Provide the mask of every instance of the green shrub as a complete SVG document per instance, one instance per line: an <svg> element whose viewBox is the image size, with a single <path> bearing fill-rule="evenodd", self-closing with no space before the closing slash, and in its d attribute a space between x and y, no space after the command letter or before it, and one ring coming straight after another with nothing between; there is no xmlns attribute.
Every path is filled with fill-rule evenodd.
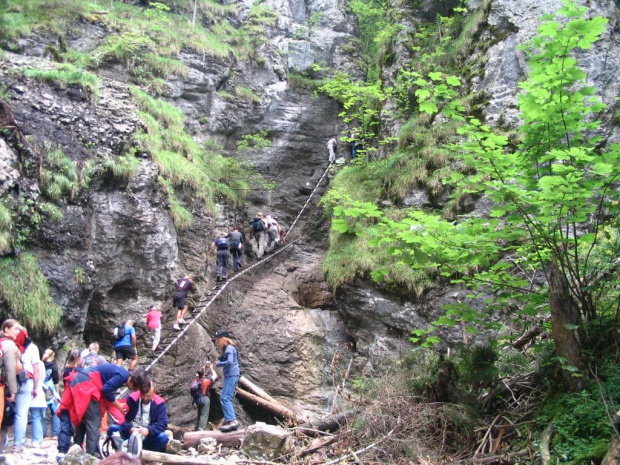
<svg viewBox="0 0 620 465"><path fill-rule="evenodd" d="M241 136L240 140L238 140L236 144L239 151L242 151L250 149L256 149L269 148L271 145L271 141L268 137L268 131L264 130L254 134L246 134Z"/></svg>
<svg viewBox="0 0 620 465"><path fill-rule="evenodd" d="M127 180L133 176L140 163L139 159L136 158L133 153L128 153L124 155L117 157L106 156L103 160L101 167L103 173L108 173L117 178Z"/></svg>
<svg viewBox="0 0 620 465"><path fill-rule="evenodd" d="M41 331L51 334L60 326L62 311L61 307L53 301L49 294L49 284L39 267L37 259L30 253L23 253L15 258L8 258L0 259L0 296L9 312L5 316L12 315L30 330Z"/></svg>
<svg viewBox="0 0 620 465"><path fill-rule="evenodd" d="M44 70L28 68L24 70L24 74L28 77L39 80L58 83L62 86L71 85L76 85L86 90L92 98L96 98L99 94L100 82L99 78L95 75L81 70L68 63L60 65L55 70Z"/></svg>
<svg viewBox="0 0 620 465"><path fill-rule="evenodd" d="M72 200L78 193L79 185L76 163L64 154L63 149L59 146L55 147L46 144L45 149L46 156L44 165L41 171L41 187L43 194L47 196L50 200L57 201L62 197L65 196Z"/></svg>
<svg viewBox="0 0 620 465"><path fill-rule="evenodd" d="M12 248L12 238L11 234L12 220L11 211L0 201L0 255L9 252Z"/></svg>
<svg viewBox="0 0 620 465"><path fill-rule="evenodd" d="M235 90L236 95L241 99L249 103L261 103L261 98L249 88L241 86L238 86Z"/></svg>

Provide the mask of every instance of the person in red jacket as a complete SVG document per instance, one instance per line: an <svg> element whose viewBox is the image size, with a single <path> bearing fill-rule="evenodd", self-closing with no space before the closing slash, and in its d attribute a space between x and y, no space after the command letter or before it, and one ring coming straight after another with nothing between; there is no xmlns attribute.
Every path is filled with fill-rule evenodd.
<svg viewBox="0 0 620 465"><path fill-rule="evenodd" d="M158 452L165 452L169 439L165 432L168 424L167 407L164 399L155 393L154 383L149 379L147 385L133 392L126 398L128 411L122 424L111 425L108 429L108 436L112 438L112 443L116 449L120 450L120 438L127 440L134 432L139 432L142 437L142 449Z"/></svg>

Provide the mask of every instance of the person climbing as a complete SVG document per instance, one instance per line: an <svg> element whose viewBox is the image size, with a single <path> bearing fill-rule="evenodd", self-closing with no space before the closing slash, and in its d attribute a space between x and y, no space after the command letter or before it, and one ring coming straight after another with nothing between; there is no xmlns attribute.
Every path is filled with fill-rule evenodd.
<svg viewBox="0 0 620 465"><path fill-rule="evenodd" d="M265 225L262 212L258 212L251 222L251 226L252 236L256 241L257 245L257 255L259 258L262 254L266 240L264 239L266 226Z"/></svg>
<svg viewBox="0 0 620 465"><path fill-rule="evenodd" d="M180 324L185 324L184 316L187 311L186 299L187 297L187 292L194 289L194 283L193 278L189 276L177 279L176 290L173 296L173 307L177 309L176 319L173 328L176 330L180 330Z"/></svg>
<svg viewBox="0 0 620 465"><path fill-rule="evenodd" d="M117 339L114 345L114 349L116 354L116 364L121 367L125 359L130 360L129 370L133 371L138 362L138 357L136 348L137 338L133 320L126 320L124 327L124 334L122 338Z"/></svg>
<svg viewBox="0 0 620 465"><path fill-rule="evenodd" d="M234 343L230 338L230 332L223 330L218 330L212 339L222 354L216 364L217 367L223 368L224 382L220 397L221 406L225 421L223 425L218 428L221 432L229 432L238 429L239 423L236 418L233 402L232 402L236 386L240 377L240 369L238 359L238 352Z"/></svg>
<svg viewBox="0 0 620 465"><path fill-rule="evenodd" d="M285 232L284 228L280 223L278 217L273 216L276 223L279 236L280 239L279 244L282 245L284 244L285 236L286 235Z"/></svg>
<svg viewBox="0 0 620 465"><path fill-rule="evenodd" d="M329 156L329 162L332 163L335 161L337 154L337 138L338 137L334 136L333 137L329 139L326 145L327 145Z"/></svg>
<svg viewBox="0 0 620 465"><path fill-rule="evenodd" d="M271 251L275 247L279 245L280 237L278 229L278 225L274 218L269 215L267 215L264 220L267 228L267 234L268 240L266 248L266 251Z"/></svg>
<svg viewBox="0 0 620 465"><path fill-rule="evenodd" d="M356 131L352 130L349 134L350 153L351 157L352 160L356 158L357 152L357 140Z"/></svg>
<svg viewBox="0 0 620 465"><path fill-rule="evenodd" d="M57 415L60 419L60 431L58 437L58 459L63 459L71 444L71 439L75 432L75 444L82 444L86 438L86 453L92 455L98 454L99 432L102 419L102 413L107 408L115 408L126 414L127 406L115 398L115 391L122 388L126 383L130 390L142 388L146 385L144 379L149 376L142 370L130 375L129 371L123 367L107 363L85 369L77 368L65 378L67 383L61 399Z"/></svg>
<svg viewBox="0 0 620 465"><path fill-rule="evenodd" d="M205 364L204 368L197 370L197 377L193 383L197 383L205 403L202 405L194 399L194 402L197 407L197 417L195 430L199 430L202 431L207 429L210 407L210 396L209 389L217 379L217 375L213 369L212 365L208 360ZM208 371L210 376L204 376Z"/></svg>
<svg viewBox="0 0 620 465"><path fill-rule="evenodd" d="M162 315L160 310L154 305L151 305L148 312L146 316L147 327L153 334L152 352L155 352L159 344L161 336L161 319Z"/></svg>
<svg viewBox="0 0 620 465"><path fill-rule="evenodd" d="M216 249L216 281L219 283L223 279L227 279L228 270L229 248L229 243L227 237L223 233L219 233L216 238L211 245L209 250L212 252Z"/></svg>
<svg viewBox="0 0 620 465"><path fill-rule="evenodd" d="M243 243L245 243L245 239L244 235L240 230L239 225L235 225L232 230L226 236L230 243L230 253L232 257L233 263L233 271L235 272L239 270L242 266Z"/></svg>
<svg viewBox="0 0 620 465"><path fill-rule="evenodd" d="M135 374L144 373L146 377L135 385L139 388L126 396L127 410L124 423L111 425L106 432L112 440L112 444L118 452L121 448L120 439L128 440L133 433L139 432L142 437L142 449L157 452L165 452L169 439L165 432L168 424L167 406L164 399L155 393L155 386L147 373L142 371Z"/></svg>
<svg viewBox="0 0 620 465"><path fill-rule="evenodd" d="M98 342L94 342L89 345L88 349L84 350L80 355L80 368L88 368L92 366L100 365L106 362L105 358L98 354L100 348Z"/></svg>

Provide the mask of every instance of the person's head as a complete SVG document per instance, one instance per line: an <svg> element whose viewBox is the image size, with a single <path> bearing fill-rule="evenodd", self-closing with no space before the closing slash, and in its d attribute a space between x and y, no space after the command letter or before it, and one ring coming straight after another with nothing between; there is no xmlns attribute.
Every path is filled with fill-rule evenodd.
<svg viewBox="0 0 620 465"><path fill-rule="evenodd" d="M144 391L140 391L141 393L140 398L143 404L147 404L150 403L153 398L155 394L155 386L153 382L151 380L150 384L150 388Z"/></svg>
<svg viewBox="0 0 620 465"><path fill-rule="evenodd" d="M125 324L129 326L133 326L134 324L134 320L129 319L127 320L126 320Z"/></svg>
<svg viewBox="0 0 620 465"><path fill-rule="evenodd" d="M151 304L149 308L149 311L152 311L157 310L157 306L155 304Z"/></svg>
<svg viewBox="0 0 620 465"><path fill-rule="evenodd" d="M99 351L99 344L96 342L94 342L89 345L89 351L94 353L98 353Z"/></svg>
<svg viewBox="0 0 620 465"><path fill-rule="evenodd" d="M20 326L18 321L14 319L8 319L3 322L2 327L2 331L6 336L15 341L20 332Z"/></svg>
<svg viewBox="0 0 620 465"><path fill-rule="evenodd" d="M258 212L256 215L257 218L263 218L263 214L262 212Z"/></svg>
<svg viewBox="0 0 620 465"><path fill-rule="evenodd" d="M66 367L76 367L79 365L80 361L80 351L77 349L72 349L69 353L66 359L65 366Z"/></svg>
<svg viewBox="0 0 620 465"><path fill-rule="evenodd" d="M235 231L239 231L240 230L240 226L237 224L235 224L232 229Z"/></svg>
<svg viewBox="0 0 620 465"><path fill-rule="evenodd" d="M203 378L205 373L204 370L205 369L198 369L197 372L197 377L199 378Z"/></svg>
<svg viewBox="0 0 620 465"><path fill-rule="evenodd" d="M48 348L49 349L46 349L41 359L42 359L43 362L52 362L55 358L55 353L52 349Z"/></svg>
<svg viewBox="0 0 620 465"><path fill-rule="evenodd" d="M128 388L133 391L138 390L143 394L147 393L151 388L152 385L150 377L145 370L135 370L130 376L127 382Z"/></svg>
<svg viewBox="0 0 620 465"><path fill-rule="evenodd" d="M101 465L141 465L142 463L141 459L136 457L132 457L124 452L117 452L103 459L98 463Z"/></svg>
<svg viewBox="0 0 620 465"><path fill-rule="evenodd" d="M213 336L212 340L216 345L219 348L223 351L228 345L234 345L234 342L230 338L231 336L229 332L225 330L218 330Z"/></svg>
<svg viewBox="0 0 620 465"><path fill-rule="evenodd" d="M18 332L16 339L15 337L15 342L22 354L24 353L27 347L32 341L29 339L27 330L22 325L18 323L17 325L19 329L19 334Z"/></svg>

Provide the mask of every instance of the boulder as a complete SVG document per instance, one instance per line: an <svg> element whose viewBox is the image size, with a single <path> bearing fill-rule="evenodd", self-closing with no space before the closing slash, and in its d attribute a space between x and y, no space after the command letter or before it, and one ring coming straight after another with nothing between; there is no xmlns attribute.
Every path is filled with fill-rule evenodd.
<svg viewBox="0 0 620 465"><path fill-rule="evenodd" d="M277 426L267 424L259 422L246 429L245 436L243 442L243 452L251 458L270 460L276 459L278 457L289 452L291 447L290 438L290 433L286 430Z"/></svg>
<svg viewBox="0 0 620 465"><path fill-rule="evenodd" d="M86 453L82 448L77 445L73 445L69 450L65 457L59 461L59 465L95 465L99 463L99 459L96 458Z"/></svg>

